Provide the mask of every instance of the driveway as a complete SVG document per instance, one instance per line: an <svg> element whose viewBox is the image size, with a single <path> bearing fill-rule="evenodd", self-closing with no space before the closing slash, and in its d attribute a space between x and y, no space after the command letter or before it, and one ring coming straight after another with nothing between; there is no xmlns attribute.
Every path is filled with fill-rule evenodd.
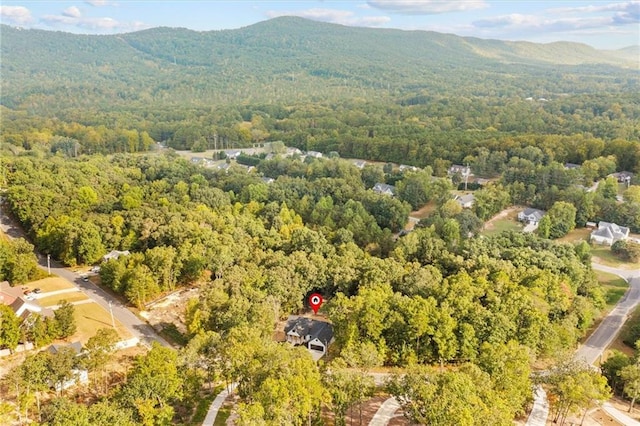
<svg viewBox="0 0 640 426"><path fill-rule="evenodd" d="M162 346L171 347L169 343L157 334L153 328L145 322L140 319L130 311L113 296L108 293L89 281L83 281L82 277L74 272L67 269L60 263L51 259L50 264L52 273L74 284L76 288L80 289L92 300L104 308L108 313L112 308L114 317L128 329L132 335L140 339L142 343L149 345L154 341L159 342ZM0 229L11 238L23 238L28 239L21 227L6 213L8 208L5 204L3 199L0 199ZM38 260L39 267L47 272L47 257L36 252Z"/></svg>

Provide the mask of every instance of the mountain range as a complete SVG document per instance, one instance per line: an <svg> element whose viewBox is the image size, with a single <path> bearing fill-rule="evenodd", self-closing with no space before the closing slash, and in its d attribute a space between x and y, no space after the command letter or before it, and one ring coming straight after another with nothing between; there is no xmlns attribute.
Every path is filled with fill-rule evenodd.
<svg viewBox="0 0 640 426"><path fill-rule="evenodd" d="M132 33L111 35L83 35L1 26L2 106L36 112L80 108L147 107L151 105L198 105L301 100L317 100L344 97L374 98L380 96L406 97L418 94L449 94L483 96L547 96L559 94L639 91L639 46L612 51L598 50L583 44L563 42L544 44L479 39L432 32L348 27L291 17L281 17L239 29L202 32L179 28L156 28Z"/></svg>

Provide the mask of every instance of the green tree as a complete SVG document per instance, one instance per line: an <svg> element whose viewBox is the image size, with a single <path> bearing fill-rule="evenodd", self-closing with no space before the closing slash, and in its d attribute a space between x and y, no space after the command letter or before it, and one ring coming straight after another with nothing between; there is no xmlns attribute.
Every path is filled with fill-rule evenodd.
<svg viewBox="0 0 640 426"><path fill-rule="evenodd" d="M119 399L126 407L135 410L138 420L145 424L167 423L173 416L173 409L169 403L174 400L182 400L182 379L179 374L178 369L177 354L174 350L160 346L157 342L153 342L151 349L148 353L137 357L133 368L128 375L127 382L119 392Z"/></svg>
<svg viewBox="0 0 640 426"><path fill-rule="evenodd" d="M0 304L0 347L7 348L12 351L16 348L20 340L21 335L20 328L20 318L16 316L12 308L8 305L4 304Z"/></svg>
<svg viewBox="0 0 640 426"><path fill-rule="evenodd" d="M625 386L623 387L625 395L631 399L628 412L631 412L634 404L637 398L640 397L640 367L637 363L633 363L624 367L619 371L619 375L622 380Z"/></svg>
<svg viewBox="0 0 640 426"><path fill-rule="evenodd" d="M576 224L575 220L577 211L574 205L567 202L560 201L555 203L547 213L551 223L549 235L550 238L558 238L563 236L575 228Z"/></svg>
<svg viewBox="0 0 640 426"><path fill-rule="evenodd" d="M62 300L58 308L54 312L54 316L58 333L58 337L64 339L69 337L75 333L77 328L75 317L75 309L73 305L66 300Z"/></svg>
<svg viewBox="0 0 640 426"><path fill-rule="evenodd" d="M63 391L64 383L71 379L73 376L73 370L78 364L77 354L73 348L69 346L66 346L59 348L57 352L48 358L48 369L50 373L51 380L55 385L58 395Z"/></svg>
<svg viewBox="0 0 640 426"><path fill-rule="evenodd" d="M94 371L100 369L103 387L102 392L107 392L107 386L105 373L107 364L115 350L115 345L119 338L117 332L111 328L100 328L87 342L84 347L85 351L82 360L82 364L90 371Z"/></svg>

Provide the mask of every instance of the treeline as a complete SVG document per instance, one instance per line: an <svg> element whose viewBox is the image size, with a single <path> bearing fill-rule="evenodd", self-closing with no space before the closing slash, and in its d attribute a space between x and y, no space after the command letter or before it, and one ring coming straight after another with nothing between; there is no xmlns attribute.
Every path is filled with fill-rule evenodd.
<svg viewBox="0 0 640 426"><path fill-rule="evenodd" d="M136 152L150 149L156 140L172 148L198 150L245 147L266 141L282 140L289 146L324 152L338 151L342 156L410 164L422 167L432 165L435 175L442 176L447 163L461 163L476 158L476 170L483 175L498 175L508 160L527 147L539 147L547 164L552 160L579 164L600 157L617 156L617 170L638 171L640 163L638 120L640 116L637 100L631 95L579 95L556 98L548 102L529 101L517 98L444 97L430 94L422 103L407 105L392 98L370 102L347 101L306 104L281 104L242 106L221 106L212 108L182 107L109 111L79 110L59 112L51 120L4 108L2 116L3 139L8 145L28 148L40 146L71 156L78 152L93 153Z"/></svg>
<svg viewBox="0 0 640 426"><path fill-rule="evenodd" d="M7 281L12 285L16 285L23 284L34 279L39 275L39 271L37 267L37 260L33 250L34 246L22 238L12 240L6 238L0 238L0 281Z"/></svg>

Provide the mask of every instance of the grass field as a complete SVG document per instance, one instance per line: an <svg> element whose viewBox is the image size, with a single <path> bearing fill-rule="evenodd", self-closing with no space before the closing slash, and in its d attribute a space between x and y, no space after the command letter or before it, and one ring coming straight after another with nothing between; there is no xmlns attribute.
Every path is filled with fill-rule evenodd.
<svg viewBox="0 0 640 426"><path fill-rule="evenodd" d="M605 297L607 305L607 310L610 310L624 295L628 289L629 285L626 281L616 275L600 271L595 271L598 280L601 284L605 292Z"/></svg>
<svg viewBox="0 0 640 426"><path fill-rule="evenodd" d="M84 343L91 337L95 335L96 331L101 328L108 328L112 327L111 314L95 303L88 303L75 306L75 316L77 327L77 332L68 340L73 341L79 340ZM116 329L121 339L128 339L132 337L126 328L116 320Z"/></svg>
<svg viewBox="0 0 640 426"><path fill-rule="evenodd" d="M588 228L576 228L563 237L557 239L556 241L563 242L577 243L581 241L589 241L590 234L592 230Z"/></svg>
<svg viewBox="0 0 640 426"><path fill-rule="evenodd" d="M640 269L640 263L634 263L626 262L621 260L612 253L609 246L594 246L591 251L593 260L604 265L626 269Z"/></svg>
<svg viewBox="0 0 640 426"><path fill-rule="evenodd" d="M48 307L60 304L64 299L71 303L89 299L83 292L77 291L79 292L73 292L60 294L46 297L38 299L39 304L44 307Z"/></svg>
<svg viewBox="0 0 640 426"><path fill-rule="evenodd" d="M36 288L40 288L42 292L47 292L65 289L74 287L73 284L61 278L56 276L50 277L31 282L25 285L31 290Z"/></svg>

